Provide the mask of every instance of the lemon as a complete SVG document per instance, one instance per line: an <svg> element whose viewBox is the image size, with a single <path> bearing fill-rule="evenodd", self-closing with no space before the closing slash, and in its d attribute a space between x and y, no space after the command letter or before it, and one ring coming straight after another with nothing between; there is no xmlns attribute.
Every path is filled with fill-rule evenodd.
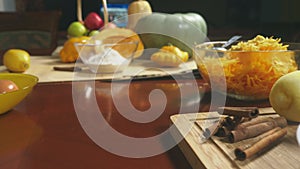
<svg viewBox="0 0 300 169"><path fill-rule="evenodd" d="M279 78L274 84L271 89L271 91L269 97L270 103L274 110L280 115L284 117L288 120L293 121L300 122L300 71L295 71L290 73L289 73Z"/></svg>
<svg viewBox="0 0 300 169"><path fill-rule="evenodd" d="M24 50L20 49L10 49L4 53L3 59L3 63L9 71L14 72L21 73L27 70L30 66L30 56L28 52Z"/></svg>

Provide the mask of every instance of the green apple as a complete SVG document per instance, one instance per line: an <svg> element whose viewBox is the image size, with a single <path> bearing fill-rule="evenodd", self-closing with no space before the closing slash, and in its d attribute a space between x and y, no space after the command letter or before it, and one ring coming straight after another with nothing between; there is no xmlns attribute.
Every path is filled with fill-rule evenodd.
<svg viewBox="0 0 300 169"><path fill-rule="evenodd" d="M88 36L93 36L99 33L99 31L97 30L93 30L89 32Z"/></svg>
<svg viewBox="0 0 300 169"><path fill-rule="evenodd" d="M78 21L73 21L75 22L72 22L69 26L67 30L68 35L72 36L73 37L79 37L84 35L87 31L87 30L83 23L82 23Z"/></svg>

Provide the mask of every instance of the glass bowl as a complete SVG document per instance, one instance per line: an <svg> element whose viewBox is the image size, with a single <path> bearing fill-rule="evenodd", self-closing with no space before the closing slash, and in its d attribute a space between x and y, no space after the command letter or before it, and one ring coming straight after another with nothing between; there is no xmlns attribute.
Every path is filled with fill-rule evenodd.
<svg viewBox="0 0 300 169"><path fill-rule="evenodd" d="M119 41L110 39L109 41L105 40L106 41L98 40L91 40L84 44L80 43L76 43L75 46L79 53L79 56L83 63L94 73L118 73L123 71L130 64L137 49L139 41Z"/></svg>
<svg viewBox="0 0 300 169"><path fill-rule="evenodd" d="M206 42L195 46L193 57L197 65L199 71L204 80L205 80L210 84L212 89L231 97L241 100L258 100L267 99L273 85L278 78L290 72L295 71L298 69L297 63L299 52L291 48L286 51L242 51L220 50L216 48L221 46L226 42L222 41L215 41L213 42ZM296 48L295 44L290 46L291 47Z"/></svg>
<svg viewBox="0 0 300 169"><path fill-rule="evenodd" d="M27 74L13 73L0 73L0 79L3 79L10 80L16 84L18 88L18 90L1 94L0 95L0 114L6 113L18 104L32 91L33 87L37 84L38 80L38 77L31 75Z"/></svg>

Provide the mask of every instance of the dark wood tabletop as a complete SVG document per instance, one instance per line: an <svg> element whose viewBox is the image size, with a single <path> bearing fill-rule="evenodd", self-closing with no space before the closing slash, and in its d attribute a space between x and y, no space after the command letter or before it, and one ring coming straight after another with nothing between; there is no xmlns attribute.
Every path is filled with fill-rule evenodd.
<svg viewBox="0 0 300 169"><path fill-rule="evenodd" d="M111 139L111 144L118 144L117 148L111 147L103 147L96 141L91 138L84 129L83 124L89 127L93 125L87 121L83 122L79 120L80 115L78 112L89 114L96 109L90 105L95 97L98 108L96 113L100 113L106 121L105 123L96 125L103 131L99 131L99 139L106 137L107 124L116 131L124 136L139 139L154 137L168 130L171 124L170 116L179 113L191 113L195 111L209 111L211 104L210 90L208 84L197 78L196 82L198 91L193 90L190 86L190 79L184 79L177 81L170 79L154 79L152 80L138 80L129 82L113 82L95 81L65 82L39 83L33 90L28 97L10 111L0 116L0 169L96 169L94 168L112 169L120 168L125 169L156 169L160 168L167 169L187 169L192 168L180 149L176 144L172 147L155 155L147 154L147 151L154 151L150 145L139 151L139 145L133 146L128 146L123 140ZM135 122L124 117L120 112L125 111L129 111L128 102L121 102L129 98L131 104L140 114L165 103L163 111L157 118L150 122ZM259 105L263 107L270 106L267 100L256 102L246 102L228 99L225 104L232 105ZM164 92L164 96L152 97L160 99L151 99L151 93L154 89L158 89ZM116 149L123 146L126 151L132 149L133 154ZM161 146L163 151L166 143L158 140L157 145ZM172 136L167 134L168 144L172 144ZM197 100L197 96L200 92L201 100ZM184 87L185 92L180 92L181 87Z"/></svg>

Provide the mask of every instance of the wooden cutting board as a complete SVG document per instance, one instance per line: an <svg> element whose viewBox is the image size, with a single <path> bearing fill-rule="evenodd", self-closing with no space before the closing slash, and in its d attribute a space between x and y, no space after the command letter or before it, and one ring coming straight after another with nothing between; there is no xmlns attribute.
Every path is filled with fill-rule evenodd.
<svg viewBox="0 0 300 169"><path fill-rule="evenodd" d="M177 114L170 117L175 127L175 130L171 130L174 137L177 140L184 137L182 141L178 144L180 148L193 168L203 168L214 169L218 168L222 169L229 168L252 169L262 168L265 169L280 169L284 168L295 169L300 169L300 148L297 143L295 133L298 124L293 123L288 125L288 134L282 139L280 143L276 145L269 150L261 154L255 156L244 161L236 160L234 154L234 149L240 145L240 142L234 143L227 143L223 141L218 137L214 136L205 141L199 138L202 135L203 131L199 125L207 123L207 121L217 117L217 112L205 112L203 113ZM277 116L272 108L262 108L259 115Z"/></svg>
<svg viewBox="0 0 300 169"><path fill-rule="evenodd" d="M184 74L188 73L197 68L195 62L191 60L175 68L160 67L153 62L149 60L145 60L139 59L134 60L132 64L122 73L114 75L109 73L97 74L92 73L88 68L88 67L81 63L75 64L79 67L83 70L77 72L67 71L57 71L52 68L56 67L70 67L75 66L74 63L62 63L59 57L55 55L56 56L31 56L31 64L29 69L25 73L34 75L39 78L39 83L48 82L74 81L81 80L108 80L112 79L123 80L130 79L135 76L140 77L144 79L147 78L160 77L179 74ZM5 66L0 66L0 73L8 72Z"/></svg>

